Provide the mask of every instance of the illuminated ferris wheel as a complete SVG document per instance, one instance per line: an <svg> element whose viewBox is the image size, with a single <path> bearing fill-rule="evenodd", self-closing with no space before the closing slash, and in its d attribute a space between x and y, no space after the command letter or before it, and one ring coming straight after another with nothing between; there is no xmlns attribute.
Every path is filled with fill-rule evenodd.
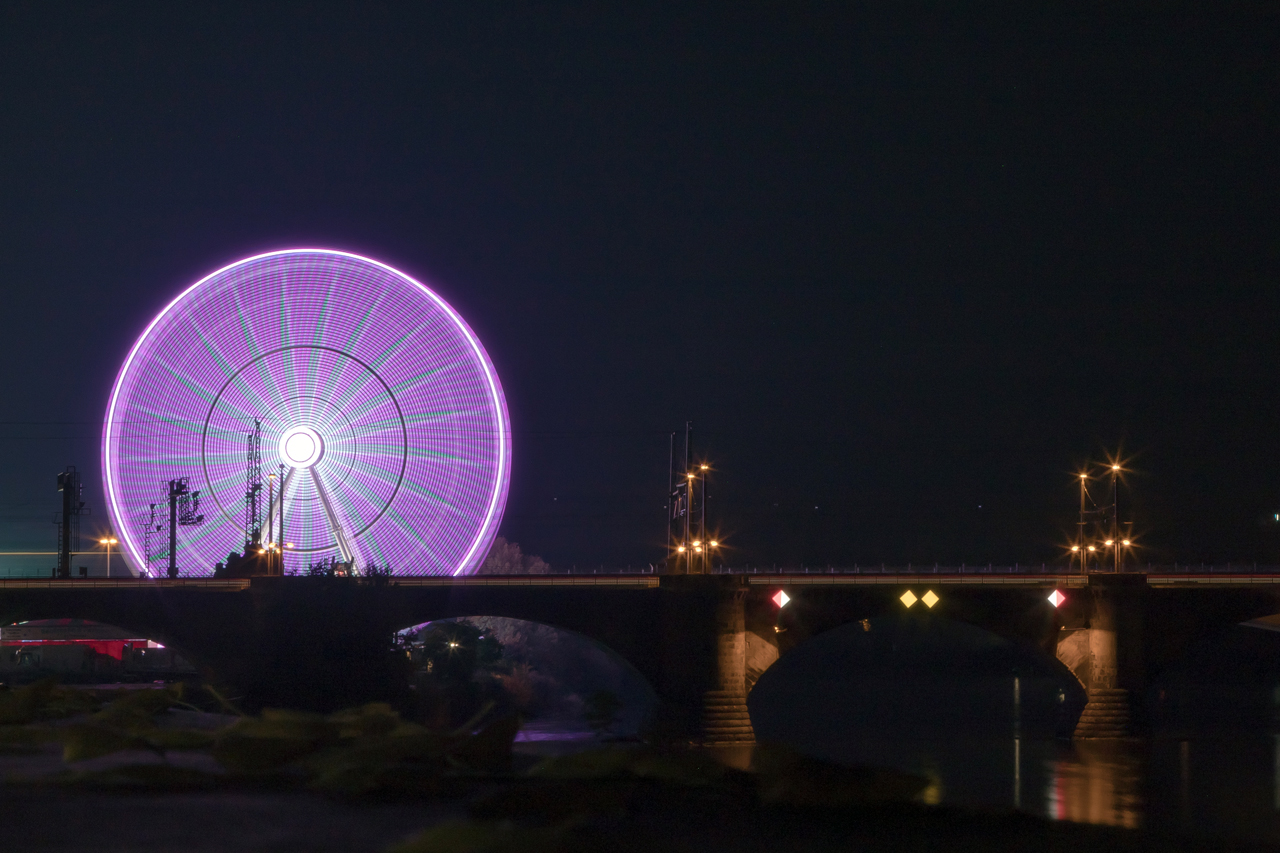
<svg viewBox="0 0 1280 853"><path fill-rule="evenodd" d="M129 353L112 390L103 435L104 487L112 523L133 571L152 574L173 562L182 576L211 575L215 564L258 543L281 543L286 572L331 559L360 569L375 564L399 574L457 575L473 573L485 557L503 514L510 475L510 427L501 386L484 348L460 316L433 291L393 268L357 255L320 249L299 249L254 256L217 271L188 288L153 320ZM174 549L169 549L169 503L192 510L194 496L200 509L174 525Z"/></svg>

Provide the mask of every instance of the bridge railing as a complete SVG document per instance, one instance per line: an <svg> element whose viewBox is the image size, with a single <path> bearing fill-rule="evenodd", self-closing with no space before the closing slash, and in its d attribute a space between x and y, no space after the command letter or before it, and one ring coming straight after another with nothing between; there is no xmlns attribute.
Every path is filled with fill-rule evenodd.
<svg viewBox="0 0 1280 853"><path fill-rule="evenodd" d="M887 564L834 566L772 565L717 566L708 571L712 574L736 575L741 574L857 574L880 575L943 575L1004 574L1015 575L1038 574L1080 574L1080 568L1061 564L967 564L956 565L891 565ZM1126 565L1121 572L1140 574L1280 574L1280 564L1236 563L1178 563L1166 564L1147 563ZM548 570L542 574L559 575L648 575L663 573L661 567L613 567L599 566ZM1104 570L1097 573L1112 573Z"/></svg>

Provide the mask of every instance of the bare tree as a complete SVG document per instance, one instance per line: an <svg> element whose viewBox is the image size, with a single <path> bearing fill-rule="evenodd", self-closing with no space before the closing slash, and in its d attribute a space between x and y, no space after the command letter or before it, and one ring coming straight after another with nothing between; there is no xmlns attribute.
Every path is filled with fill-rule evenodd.
<svg viewBox="0 0 1280 853"><path fill-rule="evenodd" d="M524 554L517 543L509 542L502 537L497 537L478 573L483 574L544 574L550 572L550 565L538 556Z"/></svg>

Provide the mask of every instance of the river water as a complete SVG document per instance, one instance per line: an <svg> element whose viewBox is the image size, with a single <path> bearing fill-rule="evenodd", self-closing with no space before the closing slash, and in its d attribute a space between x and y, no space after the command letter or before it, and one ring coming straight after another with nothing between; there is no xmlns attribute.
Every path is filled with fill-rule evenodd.
<svg viewBox="0 0 1280 853"><path fill-rule="evenodd" d="M1181 736L1164 733L1128 740L1063 740L1051 738L891 738L869 732L851 733L823 749L806 751L839 763L881 766L917 773L931 780L922 798L930 804L950 804L997 810L1014 809L1054 819L1204 835L1280 842L1280 732L1233 731L1222 734ZM570 722L535 724L521 735L516 750L530 754L562 754L600 745L593 735ZM715 751L724 762L746 769L750 766L752 747L724 747Z"/></svg>
<svg viewBox="0 0 1280 853"><path fill-rule="evenodd" d="M1147 738L1124 741L1060 740L1039 738L971 739L961 735L948 739L891 739L855 734L830 747L825 757L842 762L886 766L919 773L932 781L924 797L928 802L1017 809L1055 819L1134 827L1152 826L1192 833L1280 841L1280 734L1236 731L1219 735L1173 736L1157 733Z"/></svg>

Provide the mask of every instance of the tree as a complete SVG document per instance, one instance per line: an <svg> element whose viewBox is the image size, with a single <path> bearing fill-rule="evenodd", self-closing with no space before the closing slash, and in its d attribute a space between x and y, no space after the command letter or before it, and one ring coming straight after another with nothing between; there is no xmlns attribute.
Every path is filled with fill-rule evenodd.
<svg viewBox="0 0 1280 853"><path fill-rule="evenodd" d="M491 670L502 661L502 644L492 635L483 634L479 628L467 622L434 622L421 632L416 640L422 644L422 662L434 678L445 684L462 684L470 682L478 671Z"/></svg>
<svg viewBox="0 0 1280 853"><path fill-rule="evenodd" d="M550 572L550 565L537 556L523 554L519 545L513 542L509 542L502 537L497 537L478 573L483 574L545 574Z"/></svg>

